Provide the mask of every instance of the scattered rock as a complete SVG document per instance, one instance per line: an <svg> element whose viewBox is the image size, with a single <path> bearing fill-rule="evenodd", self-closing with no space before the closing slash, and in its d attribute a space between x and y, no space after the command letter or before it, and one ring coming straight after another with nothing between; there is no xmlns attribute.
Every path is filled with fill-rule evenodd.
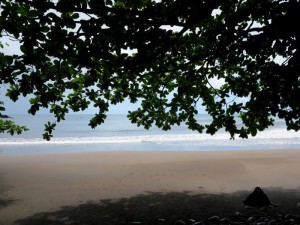
<svg viewBox="0 0 300 225"><path fill-rule="evenodd" d="M189 219L187 222L187 224L193 224L197 221L193 219Z"/></svg>
<svg viewBox="0 0 300 225"><path fill-rule="evenodd" d="M255 218L253 217L249 217L247 220L248 224L249 223L253 222Z"/></svg>
<svg viewBox="0 0 300 225"><path fill-rule="evenodd" d="M239 212L235 212L233 215L234 218L239 218L243 215Z"/></svg>
<svg viewBox="0 0 300 225"><path fill-rule="evenodd" d="M274 220L270 220L268 223L268 225L272 225L276 224L276 221Z"/></svg>
<svg viewBox="0 0 300 225"><path fill-rule="evenodd" d="M203 225L205 223L202 221L198 221L193 224L194 225Z"/></svg>
<svg viewBox="0 0 300 225"><path fill-rule="evenodd" d="M205 223L202 221L198 221L192 224L195 225L201 225Z"/></svg>
<svg viewBox="0 0 300 225"><path fill-rule="evenodd" d="M271 213L258 211L260 212L255 213L248 217L239 213L234 214L239 218L233 218L231 219L226 217L212 216L202 221L193 219L194 218L187 219L183 218L182 220L179 220L172 225L300 225L300 217L296 214L288 214L284 215ZM166 224L170 224L167 219L161 218L156 220L156 223L153 223L153 225ZM135 222L131 222L123 223L123 225L137 225L148 224L141 221L137 221ZM63 224L68 225L75 225L74 221L71 222L71 220L65 219ZM50 217L47 219L51 219L56 222L59 220L55 217L51 218Z"/></svg>
<svg viewBox="0 0 300 225"><path fill-rule="evenodd" d="M218 221L221 222L223 224L230 224L231 220L230 222L230 219L226 218L223 218Z"/></svg>
<svg viewBox="0 0 300 225"><path fill-rule="evenodd" d="M219 222L220 219L219 216L211 216L213 217L209 217L208 220L210 222Z"/></svg>
<svg viewBox="0 0 300 225"><path fill-rule="evenodd" d="M185 225L187 224L183 221L182 220L178 220L174 225Z"/></svg>
<svg viewBox="0 0 300 225"><path fill-rule="evenodd" d="M287 220L294 219L296 217L294 215L288 214L284 216L284 219Z"/></svg>

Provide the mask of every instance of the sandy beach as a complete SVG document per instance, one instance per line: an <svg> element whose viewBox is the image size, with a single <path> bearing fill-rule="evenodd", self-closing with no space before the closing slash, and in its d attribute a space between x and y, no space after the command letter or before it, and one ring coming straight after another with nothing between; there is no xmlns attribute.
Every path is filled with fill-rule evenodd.
<svg viewBox="0 0 300 225"><path fill-rule="evenodd" d="M214 194L223 193L228 194L243 190L250 191L257 186L264 188L280 188L286 190L300 190L300 150L266 150L262 151L239 151L205 152L111 152L29 155L0 155L0 225L7 225L19 220L29 217L38 213L55 211L65 206L76 206L90 202L94 202L104 199L114 199L127 198L142 194L153 193L179 193L186 191L192 195L207 193Z"/></svg>

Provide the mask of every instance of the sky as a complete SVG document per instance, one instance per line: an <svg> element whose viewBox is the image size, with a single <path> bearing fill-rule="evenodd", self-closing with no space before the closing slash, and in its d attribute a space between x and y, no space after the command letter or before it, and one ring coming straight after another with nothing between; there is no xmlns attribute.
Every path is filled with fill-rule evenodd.
<svg viewBox="0 0 300 225"><path fill-rule="evenodd" d="M11 101L8 97L5 96L6 91L10 87L6 84L1 84L0 89L0 101L3 101L6 109L5 114L11 115L20 114L27 114L28 109L30 108L30 104L29 101L33 96L34 95L25 96L27 97L20 96L19 100L16 102ZM4 46L4 49L0 49L0 51L6 54L11 55L15 54L20 55L22 54L19 43L15 41L11 41L10 39L6 37L2 37L0 40ZM133 110L138 108L138 104L132 104L127 99L124 103L117 105L111 105L109 113L114 114L126 114L129 110ZM97 112L97 109L91 106L88 109L82 113L88 114L92 114ZM42 109L37 113L40 114L48 114L50 110L46 109Z"/></svg>
<svg viewBox="0 0 300 225"><path fill-rule="evenodd" d="M1 92L1 99L4 103L5 110L5 114L10 115L27 114L28 109L30 108L30 104L29 102L30 96L26 97L26 98L21 96L19 100L16 102L11 101L8 97L4 96ZM112 105L110 108L109 114L127 114L128 110L133 110L138 108L138 104L133 104L128 101L125 101L125 102L118 105ZM85 111L79 113L86 114L92 114L97 113L97 109L91 106ZM49 114L49 110L47 109L42 109L36 114Z"/></svg>
<svg viewBox="0 0 300 225"><path fill-rule="evenodd" d="M22 114L26 114L30 106L29 100L33 97L33 95L25 96L27 97L20 96L17 102L14 102L4 95L9 87L8 84L1 84L0 89L0 101L3 101L6 109L5 114L12 115ZM139 107L139 103L136 104L130 103L129 99L124 101L124 102L117 105L111 105L109 109L109 114L126 114L130 111L137 109ZM0 39L4 45L4 49L0 49L3 53L11 55L16 54L21 55L20 46L18 42L13 42L6 38L2 38ZM86 111L80 113L88 114L92 114L97 113L98 109L90 106ZM223 81L218 80L213 78L212 83L216 86L222 85ZM46 109L40 109L37 114L48 114L50 110ZM204 108L199 104L198 109L200 113L205 113ZM4 44L8 43L9 45Z"/></svg>
<svg viewBox="0 0 300 225"><path fill-rule="evenodd" d="M19 100L16 102L11 101L5 94L8 88L9 88L7 84L6 85L2 84L0 87L0 101L3 101L6 109L5 113L9 115L22 114L27 114L27 112L30 107L29 99L33 97L33 95L25 96L27 97L20 96ZM8 37L1 37L0 39L3 45L4 45L4 49L0 49L0 51L8 55L12 55L14 54L21 55L20 46L19 42L10 40ZM135 104L130 103L129 99L124 101L124 102L117 105L111 105L109 109L109 114L127 114L127 112L137 109L139 107L139 103ZM226 82L222 79L214 78L210 79L210 83L213 87L218 88ZM97 109L92 106L90 106L87 110L81 113L92 114L97 113L98 109ZM201 100L197 106L197 110L201 113L206 113L204 108L201 104ZM50 110L46 109L40 109L39 114L48 114ZM171 27L167 26L163 29L171 29L180 30L180 27ZM236 99L235 101L242 102L246 99Z"/></svg>
<svg viewBox="0 0 300 225"><path fill-rule="evenodd" d="M1 84L0 89L0 101L4 102L5 109L5 114L10 115L26 114L30 106L29 100L33 97L33 95L25 96L27 97L20 96L17 102L14 102L4 95L9 87L8 84ZM133 104L129 100L125 100L124 102L117 105L111 105L108 114L126 114L130 111L137 109L139 107L139 103ZM13 41L6 37L2 37L0 40L4 46L0 51L8 55L12 55L14 54L21 55L22 53L20 50L20 45L17 41ZM91 106L88 109L81 113L88 114L92 114L97 113L98 109ZM213 85L217 87L223 84L223 81L215 79L212 79L211 82ZM49 114L49 109L40 109L37 114ZM200 103L198 109L199 113L205 113L204 109Z"/></svg>

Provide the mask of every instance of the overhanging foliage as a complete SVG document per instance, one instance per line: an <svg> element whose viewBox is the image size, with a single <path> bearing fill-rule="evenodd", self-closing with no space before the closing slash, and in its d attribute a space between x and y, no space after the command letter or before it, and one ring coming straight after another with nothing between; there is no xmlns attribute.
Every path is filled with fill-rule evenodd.
<svg viewBox="0 0 300 225"><path fill-rule="evenodd" d="M43 0L2 0L0 4L1 10L0 25L1 37L7 36L20 42L23 54L19 56L0 54L1 83L10 84L7 94L15 102L20 95L34 94L29 112L34 115L41 107L48 108L60 122L69 110L78 111L84 110L91 104L100 110L90 122L92 128L104 122L110 105L120 103L127 99L134 103L141 99L141 108L128 114L131 121L147 128L154 124L167 131L174 124L186 123L190 129L213 134L223 127L233 137L237 135L244 138L253 135L273 124L273 116L285 119L288 129L298 130L300 126L299 89L300 44L299 40L300 28L297 24L300 19L300 4L298 0L209 0L205 1L181 0L174 1L168 0L159 2L148 0L61 0L57 1ZM212 124L200 125L195 118L199 101L213 118ZM209 81L214 78L225 80L221 87L213 87ZM48 123L44 137L48 140L55 126ZM234 115L239 115L244 125L238 128ZM239 98L247 99L244 103L233 101Z"/></svg>
<svg viewBox="0 0 300 225"><path fill-rule="evenodd" d="M24 126L20 126L15 124L12 120L8 119L11 118L5 115L2 115L2 112L6 111L5 110L4 104L1 100L0 102L0 133L8 133L12 135L16 134L20 134L25 131L28 131L28 128Z"/></svg>

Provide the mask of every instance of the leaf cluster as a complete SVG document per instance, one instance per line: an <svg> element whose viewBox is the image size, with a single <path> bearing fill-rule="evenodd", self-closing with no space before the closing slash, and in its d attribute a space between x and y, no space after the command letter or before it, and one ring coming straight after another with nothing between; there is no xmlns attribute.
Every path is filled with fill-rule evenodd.
<svg viewBox="0 0 300 225"><path fill-rule="evenodd" d="M254 135L272 125L274 116L285 120L288 129L299 130L300 124L300 88L299 72L300 68L300 29L296 22L300 20L300 4L298 0L218 0L202 1L170 0L162 1L140 0L130 1L62 0L58 1L44 0L3 0L0 4L0 36L7 36L20 42L22 56L1 54L0 70L1 82L11 85L6 95L16 101L20 95L34 94L29 111L33 115L41 108L49 108L60 122L69 111L84 111L90 104L100 110L90 122L92 128L104 122L110 105L118 104L128 99L133 103L141 100L141 106L135 111L129 112L128 116L131 121L149 129L153 124L165 130L171 129L172 125L186 123L190 129L213 134L223 128L233 137L237 135L243 138ZM212 123L204 125L195 120L200 103L212 117ZM44 138L49 139L54 128L48 124ZM212 80L224 81L220 87L213 84ZM236 123L236 114L243 121L241 126Z"/></svg>
<svg viewBox="0 0 300 225"><path fill-rule="evenodd" d="M15 124L13 121L9 120L0 119L0 133L7 133L11 135L18 134L18 135L25 131L28 131L28 128L24 126L20 126Z"/></svg>
<svg viewBox="0 0 300 225"><path fill-rule="evenodd" d="M1 112L5 111L4 103L1 100L0 102L0 133L9 133L10 135L19 134L20 134L25 131L28 131L28 128L24 126L21 126L17 125L12 121L8 119L1 119L2 114Z"/></svg>

